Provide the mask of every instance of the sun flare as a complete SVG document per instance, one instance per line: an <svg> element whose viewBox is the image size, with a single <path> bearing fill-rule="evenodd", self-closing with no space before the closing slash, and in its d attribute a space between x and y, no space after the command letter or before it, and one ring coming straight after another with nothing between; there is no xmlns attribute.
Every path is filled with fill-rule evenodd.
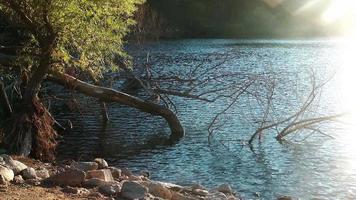
<svg viewBox="0 0 356 200"><path fill-rule="evenodd" d="M332 24L338 28L340 32L341 33L346 36L351 36L355 38L356 38L356 1L354 0L333 0L330 4L329 6L324 12L321 17L322 22L327 25Z"/></svg>

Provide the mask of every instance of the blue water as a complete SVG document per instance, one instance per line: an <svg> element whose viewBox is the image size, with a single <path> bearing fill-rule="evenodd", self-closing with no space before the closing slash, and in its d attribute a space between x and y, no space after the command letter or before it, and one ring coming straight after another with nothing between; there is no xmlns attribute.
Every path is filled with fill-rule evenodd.
<svg viewBox="0 0 356 200"><path fill-rule="evenodd" d="M356 148L353 148L353 133L350 128L339 129L339 125L324 125L320 128L327 131L334 139L321 135L315 134L303 140L309 132L301 132L289 138L288 142L280 143L275 140L276 130L265 131L261 141L254 142L254 152L245 143L259 124L258 120L262 118L264 106L251 95L243 95L221 119L224 126L216 132L211 143L208 142L208 126L214 116L228 105L230 101L225 100L209 103L173 97L179 116L186 131L186 137L174 143L168 141L169 129L162 119L116 104L109 104L110 123L103 128L97 101L93 99L85 99L76 93L72 95L81 101L79 106L81 112L69 112L65 106L56 109L57 119L62 122L67 118L71 120L75 127L72 131L65 134L59 147L58 154L61 159L70 158L84 160L102 156L112 165L129 168L138 171L145 169L151 171L153 179L187 185L197 182L211 188L223 183L229 183L245 199L273 199L281 195L288 195L302 199L356 199ZM348 109L343 103L342 89L338 82L342 77L337 75L345 63L341 56L346 50L339 41L325 40L172 40L127 46L127 49L136 61L136 67L148 64L154 69L166 75L178 74L185 75L197 64L204 63L200 73L226 59L210 76L226 73L240 73L239 78L229 78L223 81L230 83L235 80L237 86L248 76L258 75L262 78L249 92L264 96L266 86L273 79L276 83L274 99L274 113L270 113L271 120L285 117L294 112L307 96L310 88L310 77L313 70L317 83L330 79L314 107L311 116L342 112ZM201 89L206 90L225 84L211 81ZM117 80L113 85L117 89L121 82ZM261 194L259 198L255 196L256 191Z"/></svg>

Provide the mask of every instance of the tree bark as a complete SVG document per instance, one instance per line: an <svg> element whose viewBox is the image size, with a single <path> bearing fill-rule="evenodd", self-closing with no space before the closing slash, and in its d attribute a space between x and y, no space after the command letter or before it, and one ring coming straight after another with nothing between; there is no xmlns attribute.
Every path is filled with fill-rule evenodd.
<svg viewBox="0 0 356 200"><path fill-rule="evenodd" d="M49 80L59 84L67 88L72 89L89 96L98 98L102 101L107 102L115 102L132 107L144 112L154 115L163 117L167 122L170 128L171 132L171 139L178 139L184 136L184 129L181 124L178 118L173 111L163 106L150 102L145 101L141 99L119 91L109 88L97 86L87 83L83 81L79 80L72 76L58 72L52 71Z"/></svg>

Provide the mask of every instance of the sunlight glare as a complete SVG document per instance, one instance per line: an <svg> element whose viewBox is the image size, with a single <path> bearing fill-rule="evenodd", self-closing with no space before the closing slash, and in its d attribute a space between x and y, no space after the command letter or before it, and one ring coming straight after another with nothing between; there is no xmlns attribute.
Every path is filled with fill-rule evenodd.
<svg viewBox="0 0 356 200"><path fill-rule="evenodd" d="M348 38L343 42L342 46L343 46L338 57L340 60L341 68L337 76L337 79L339 83L338 88L340 93L341 105L341 110L345 111L346 114L344 119L343 119L346 123L346 129L340 134L342 134L340 139L342 140L344 144L343 149L349 157L349 166L345 168L352 170L356 170L356 154L355 156L356 148L356 91L356 80L355 76L356 72L356 59L355 55L356 49L356 38Z"/></svg>
<svg viewBox="0 0 356 200"><path fill-rule="evenodd" d="M355 38L356 38L356 0L333 0L327 10L322 14L321 19L323 23L328 25L329 24L338 23L335 25L340 25L340 30L344 35L351 36Z"/></svg>
<svg viewBox="0 0 356 200"><path fill-rule="evenodd" d="M321 19L323 24L327 25L332 24L337 27L334 28L340 29L339 32L346 36L351 37L349 36L356 38L356 1L354 0L333 0L327 10L322 14Z"/></svg>

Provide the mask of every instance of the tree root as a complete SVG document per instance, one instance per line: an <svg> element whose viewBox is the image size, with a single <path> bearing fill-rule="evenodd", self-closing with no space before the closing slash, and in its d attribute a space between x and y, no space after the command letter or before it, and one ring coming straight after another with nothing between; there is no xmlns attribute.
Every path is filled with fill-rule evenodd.
<svg viewBox="0 0 356 200"><path fill-rule="evenodd" d="M11 152L17 155L25 156L29 156L46 161L52 161L55 157L55 149L57 144L56 140L57 134L53 128L54 120L48 111L38 98L33 98L32 105L23 106L28 109L22 109L12 115L12 116L7 122L4 127L5 137L4 141L5 143L5 147Z"/></svg>

